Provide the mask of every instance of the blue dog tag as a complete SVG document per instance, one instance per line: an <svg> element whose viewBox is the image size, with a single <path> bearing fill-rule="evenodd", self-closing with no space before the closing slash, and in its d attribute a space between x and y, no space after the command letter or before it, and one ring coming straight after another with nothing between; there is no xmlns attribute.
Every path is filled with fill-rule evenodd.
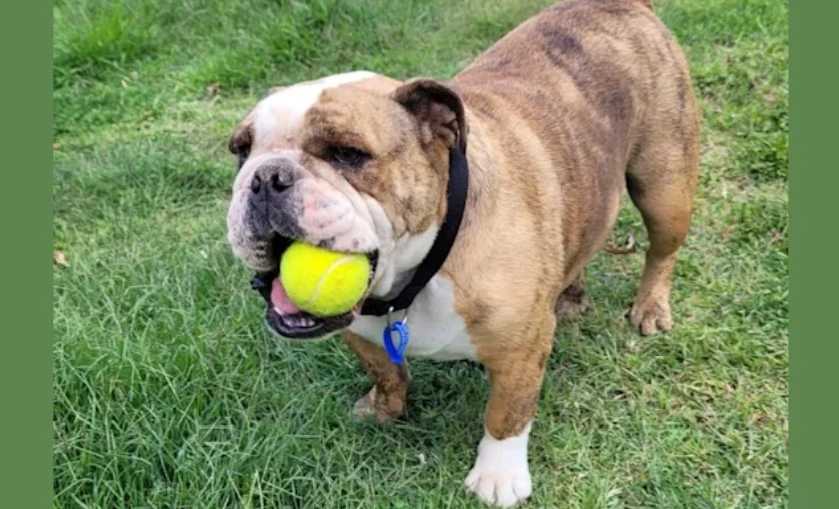
<svg viewBox="0 0 839 509"><path fill-rule="evenodd" d="M401 365L404 360L404 353L407 347L409 340L409 330L404 320L393 322L386 326L383 331L383 344L390 360L397 365ZM395 345L393 338L394 333L399 335L398 341Z"/></svg>

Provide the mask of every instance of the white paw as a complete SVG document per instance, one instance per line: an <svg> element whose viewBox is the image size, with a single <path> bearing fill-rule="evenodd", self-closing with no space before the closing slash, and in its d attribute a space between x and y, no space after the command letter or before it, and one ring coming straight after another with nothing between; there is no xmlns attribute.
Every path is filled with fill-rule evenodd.
<svg viewBox="0 0 839 509"><path fill-rule="evenodd" d="M502 507L511 507L531 496L532 487L527 460L527 440L530 429L530 422L520 435L502 440L496 440L487 432L478 447L478 457L474 466L466 478L464 483L467 489L475 494L485 503Z"/></svg>
<svg viewBox="0 0 839 509"><path fill-rule="evenodd" d="M532 489L530 476L527 468L514 470L510 469L492 471L479 469L476 465L470 472L465 481L466 487L480 498L485 503L506 508L511 507L524 500L530 496Z"/></svg>

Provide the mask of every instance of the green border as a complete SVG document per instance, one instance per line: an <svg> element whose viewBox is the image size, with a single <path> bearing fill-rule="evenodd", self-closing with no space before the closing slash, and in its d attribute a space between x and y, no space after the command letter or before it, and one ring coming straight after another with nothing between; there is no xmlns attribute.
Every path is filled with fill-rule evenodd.
<svg viewBox="0 0 839 509"><path fill-rule="evenodd" d="M52 135L51 71L52 51L52 2L5 2L0 13L0 46L3 76L0 109L2 113L2 131L0 141L3 180L0 189L0 218L2 230L2 295L0 302L0 346L0 403L2 410L0 440L0 506L14 508L50 507L52 494L51 465L52 441L51 408L51 344L52 338L51 253L52 221L50 204L52 173L51 139Z"/></svg>
<svg viewBox="0 0 839 509"><path fill-rule="evenodd" d="M839 169L837 163L839 104L839 77L836 54L839 12L837 2L791 2L791 180L791 254L790 263L791 325L790 350L791 359L790 430L791 508L800 509L837 507L836 487L839 468L839 407L836 394L839 351L835 321L839 281L837 277L837 204L839 200Z"/></svg>

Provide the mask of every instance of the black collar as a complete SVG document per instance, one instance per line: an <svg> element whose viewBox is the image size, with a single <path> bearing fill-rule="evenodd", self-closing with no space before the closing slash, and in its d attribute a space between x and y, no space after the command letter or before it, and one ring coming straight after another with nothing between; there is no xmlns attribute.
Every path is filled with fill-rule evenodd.
<svg viewBox="0 0 839 509"><path fill-rule="evenodd" d="M465 154L465 147L457 145L449 152L449 174L447 188L447 211L443 222L430 250L416 270L411 280L396 297L388 301L370 298L365 301L361 310L362 315L382 316L387 314L389 310L396 311L408 308L419 293L443 265L453 245L459 229L465 208L468 191L469 175L468 163Z"/></svg>

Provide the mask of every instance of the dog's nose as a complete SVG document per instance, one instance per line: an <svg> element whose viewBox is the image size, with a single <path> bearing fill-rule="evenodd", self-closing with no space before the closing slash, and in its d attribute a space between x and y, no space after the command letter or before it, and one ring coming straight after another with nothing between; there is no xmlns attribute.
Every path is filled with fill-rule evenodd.
<svg viewBox="0 0 839 509"><path fill-rule="evenodd" d="M260 191L262 182L261 183L261 179L259 175L254 175L251 181L250 186L251 190L253 193L257 193Z"/></svg>
<svg viewBox="0 0 839 509"><path fill-rule="evenodd" d="M281 162L269 162L257 169L254 174L250 183L250 188L253 193L257 194L264 191L270 194L278 194L283 192L291 187L294 181L293 170L288 165Z"/></svg>

